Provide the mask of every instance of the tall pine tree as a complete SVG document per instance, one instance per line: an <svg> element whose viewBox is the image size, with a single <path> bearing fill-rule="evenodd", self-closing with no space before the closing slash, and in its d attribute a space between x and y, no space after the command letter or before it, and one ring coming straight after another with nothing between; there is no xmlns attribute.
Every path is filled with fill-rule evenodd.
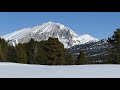
<svg viewBox="0 0 120 90"><path fill-rule="evenodd" d="M35 39L32 39L28 42L30 43L27 43L27 51L28 59L28 63L33 64L34 64L37 56L37 42L33 40Z"/></svg>
<svg viewBox="0 0 120 90"><path fill-rule="evenodd" d="M66 50L65 48L65 64L68 65L75 65L75 61L77 60L73 59L73 56L72 55L67 48Z"/></svg>
<svg viewBox="0 0 120 90"><path fill-rule="evenodd" d="M109 49L109 53L111 58L110 62L111 60L111 63L120 63L120 29L116 29L116 30L113 35L112 37L108 38L108 43L112 45L112 48Z"/></svg>
<svg viewBox="0 0 120 90"><path fill-rule="evenodd" d="M0 38L0 61L6 61L7 54L8 44L5 40Z"/></svg>
<svg viewBox="0 0 120 90"><path fill-rule="evenodd" d="M16 50L15 52L15 47L14 46L10 46L9 44L7 52L7 59L5 59L9 62L18 62L17 59ZM19 51L18 50L18 52L19 52Z"/></svg>
<svg viewBox="0 0 120 90"><path fill-rule="evenodd" d="M28 62L28 58L26 50L24 44L18 44L15 49L16 50L17 60L18 63L22 63L27 64Z"/></svg>
<svg viewBox="0 0 120 90"><path fill-rule="evenodd" d="M45 47L44 48L44 49L47 53L47 62L46 63L50 65L60 65L65 64L64 56L64 52L65 52L63 44L60 42L59 41L57 38L52 38L50 37L47 42Z"/></svg>

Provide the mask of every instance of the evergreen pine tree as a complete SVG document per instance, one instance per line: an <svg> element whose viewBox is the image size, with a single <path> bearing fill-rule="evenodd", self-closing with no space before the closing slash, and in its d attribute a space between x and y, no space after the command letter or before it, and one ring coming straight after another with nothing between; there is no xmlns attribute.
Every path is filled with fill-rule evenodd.
<svg viewBox="0 0 120 90"><path fill-rule="evenodd" d="M17 58L18 59L15 51L15 47L14 46L10 46L9 44L7 52L7 59L5 59L9 62L17 62Z"/></svg>
<svg viewBox="0 0 120 90"><path fill-rule="evenodd" d="M76 60L74 59L73 58L73 57L69 51L67 50L69 49L65 49L65 64L68 65L74 65Z"/></svg>
<svg viewBox="0 0 120 90"><path fill-rule="evenodd" d="M47 64L52 65L60 65L65 64L64 54L65 50L64 49L64 45L60 42L59 41L57 38L51 38L51 36L48 40L48 43L47 41L46 45L44 49L46 50L47 54Z"/></svg>
<svg viewBox="0 0 120 90"><path fill-rule="evenodd" d="M35 39L32 39L28 42L30 43L27 43L27 51L28 59L28 63L33 64L34 64L37 56L37 42L33 40Z"/></svg>
<svg viewBox="0 0 120 90"><path fill-rule="evenodd" d="M77 64L79 65L84 64L88 64L88 62L84 52L81 50L79 55L78 56Z"/></svg>
<svg viewBox="0 0 120 90"><path fill-rule="evenodd" d="M28 60L27 53L23 44L18 44L16 47L17 62L20 63L22 63L27 64L28 62Z"/></svg>
<svg viewBox="0 0 120 90"><path fill-rule="evenodd" d="M111 60L111 63L120 63L120 29L116 29L116 30L111 38L108 38L108 43L112 45L112 48L109 49L109 53L111 58L110 62Z"/></svg>
<svg viewBox="0 0 120 90"><path fill-rule="evenodd" d="M0 61L6 61L7 53L8 46L7 42L3 39L0 38Z"/></svg>

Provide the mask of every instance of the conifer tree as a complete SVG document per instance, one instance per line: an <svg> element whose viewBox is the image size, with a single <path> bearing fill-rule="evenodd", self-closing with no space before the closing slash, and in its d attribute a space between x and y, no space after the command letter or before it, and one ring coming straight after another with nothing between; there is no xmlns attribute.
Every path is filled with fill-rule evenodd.
<svg viewBox="0 0 120 90"><path fill-rule="evenodd" d="M81 50L79 55L78 56L77 64L79 65L84 64L88 64L88 63L85 53Z"/></svg>
<svg viewBox="0 0 120 90"><path fill-rule="evenodd" d="M72 54L67 50L69 49L65 49L65 64L68 65L74 65L76 60L74 59L73 58Z"/></svg>
<svg viewBox="0 0 120 90"><path fill-rule="evenodd" d="M109 51L111 59L111 61L110 59L111 63L120 63L120 29L116 29L116 30L113 35L112 37L108 38L108 43L112 45L112 48L109 49Z"/></svg>
<svg viewBox="0 0 120 90"><path fill-rule="evenodd" d="M14 46L10 46L9 44L7 52L7 59L5 59L9 62L17 62L17 58L18 59L15 51L15 47Z"/></svg>
<svg viewBox="0 0 120 90"><path fill-rule="evenodd" d="M19 44L16 46L16 50L17 60L18 63L22 63L27 64L28 63L28 59L26 50L24 46L25 45Z"/></svg>
<svg viewBox="0 0 120 90"><path fill-rule="evenodd" d="M33 40L35 39L32 39L28 42L30 43L27 43L27 51L28 59L28 63L33 64L35 63L37 52L37 45L36 41Z"/></svg>
<svg viewBox="0 0 120 90"><path fill-rule="evenodd" d="M3 39L0 38L0 61L6 61L7 52L8 46L7 42Z"/></svg>
<svg viewBox="0 0 120 90"><path fill-rule="evenodd" d="M65 63L64 56L64 47L62 43L60 42L59 41L57 38L51 38L51 37L47 40L49 41L45 44L47 44L45 48L45 49L47 53L47 59L48 57L47 61L47 64L54 65L60 65Z"/></svg>

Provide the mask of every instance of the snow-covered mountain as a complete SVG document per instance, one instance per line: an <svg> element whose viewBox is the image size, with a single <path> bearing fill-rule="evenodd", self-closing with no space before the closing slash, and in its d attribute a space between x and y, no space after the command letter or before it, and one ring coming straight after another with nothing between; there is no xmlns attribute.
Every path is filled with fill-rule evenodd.
<svg viewBox="0 0 120 90"><path fill-rule="evenodd" d="M67 48L71 47L75 45L84 44L90 42L95 42L99 40L97 38L93 38L93 37L87 34L81 35L80 36L75 33L74 31L67 27L59 23L52 22L48 22L46 23L42 23L44 24L33 27L25 28L21 30L16 31L12 33L2 36L5 40L9 41L10 44L15 46L16 44L20 43L24 43L29 42L29 41L32 37L35 41L48 40L49 37L58 38L61 43L63 43L64 47Z"/></svg>
<svg viewBox="0 0 120 90"><path fill-rule="evenodd" d="M103 40L98 40L100 41L96 42L87 43L83 45L76 45L68 49L70 51L74 58L77 58L79 54L80 50L83 50L87 57L89 61L93 63L93 62L97 63L96 62L102 63L107 61L111 59L110 58L109 53L107 49L110 48L114 47L112 45L108 43L106 39L101 39Z"/></svg>

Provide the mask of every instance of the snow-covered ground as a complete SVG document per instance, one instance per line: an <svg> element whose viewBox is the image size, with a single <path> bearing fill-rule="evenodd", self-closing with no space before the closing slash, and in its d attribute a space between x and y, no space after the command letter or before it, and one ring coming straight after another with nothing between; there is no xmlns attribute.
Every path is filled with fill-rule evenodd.
<svg viewBox="0 0 120 90"><path fill-rule="evenodd" d="M37 65L33 65L21 64L11 63L7 63L1 62L0 65L0 78L120 78L120 65L113 65L115 64L111 65L107 64L108 65L103 64L103 65L98 64L96 65L81 65L65 66L53 66Z"/></svg>

